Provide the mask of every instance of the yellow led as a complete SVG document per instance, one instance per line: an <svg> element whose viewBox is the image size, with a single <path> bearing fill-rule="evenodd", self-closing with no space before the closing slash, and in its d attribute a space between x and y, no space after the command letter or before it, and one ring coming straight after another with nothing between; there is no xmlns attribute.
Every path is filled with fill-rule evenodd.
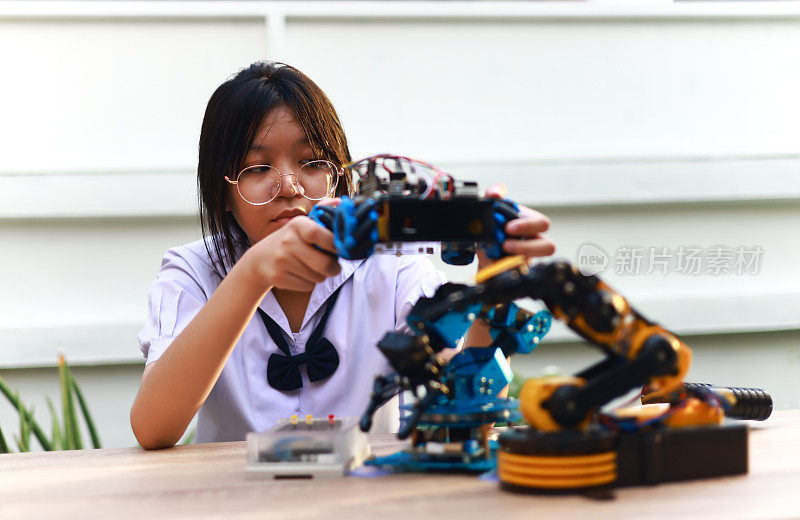
<svg viewBox="0 0 800 520"><path fill-rule="evenodd" d="M298 417L296 414L291 416L290 421L292 425L296 425L298 421Z"/></svg>
<svg viewBox="0 0 800 520"><path fill-rule="evenodd" d="M311 425L313 422L313 417L311 414L307 414L305 419L306 423L306 424Z"/></svg>

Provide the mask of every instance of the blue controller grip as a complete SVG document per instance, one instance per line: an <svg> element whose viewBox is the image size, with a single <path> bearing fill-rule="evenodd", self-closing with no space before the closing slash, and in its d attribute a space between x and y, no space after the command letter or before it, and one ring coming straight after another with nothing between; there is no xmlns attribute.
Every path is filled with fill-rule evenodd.
<svg viewBox="0 0 800 520"><path fill-rule="evenodd" d="M324 227L333 232L335 246L340 257L348 260L363 259L371 255L378 240L377 221L378 217L374 199L368 199L357 203L351 198L344 196L340 205L336 207L326 206L315 206L309 214L310 217Z"/></svg>
<svg viewBox="0 0 800 520"><path fill-rule="evenodd" d="M498 259L506 255L502 250L502 245L508 237L505 231L505 227L508 222L519 217L519 206L514 202L508 199L497 199L494 203L494 221L495 219L494 241L490 243L484 244L484 246L487 256L492 259Z"/></svg>
<svg viewBox="0 0 800 520"><path fill-rule="evenodd" d="M332 206L323 206L315 205L309 213L308 216L322 226L330 231L333 231L333 221L336 210L336 208Z"/></svg>

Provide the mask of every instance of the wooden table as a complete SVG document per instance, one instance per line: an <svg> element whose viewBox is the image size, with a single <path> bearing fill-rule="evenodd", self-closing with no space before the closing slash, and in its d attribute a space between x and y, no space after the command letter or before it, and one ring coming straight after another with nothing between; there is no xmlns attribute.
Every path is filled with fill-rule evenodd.
<svg viewBox="0 0 800 520"><path fill-rule="evenodd" d="M572 519L667 518L671 520L800 518L800 411L777 411L766 423L752 423L750 442L750 475L618 490L614 500L601 500L578 496L539 496L519 495L501 491L497 483L466 475L401 474L375 478L348 478L328 480L246 480L244 446L241 442L182 446L150 453L137 448L0 455L0 518L275 518L279 519L342 518L404 518L409 520L476 518ZM398 448L390 436L373 437L373 451L380 453Z"/></svg>

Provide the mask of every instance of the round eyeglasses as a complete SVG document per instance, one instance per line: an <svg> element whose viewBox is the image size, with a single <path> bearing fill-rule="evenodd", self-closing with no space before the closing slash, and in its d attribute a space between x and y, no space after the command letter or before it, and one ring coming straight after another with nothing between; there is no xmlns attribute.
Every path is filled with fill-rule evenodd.
<svg viewBox="0 0 800 520"><path fill-rule="evenodd" d="M229 183L236 186L241 197L251 205L264 205L275 199L280 191L281 181L284 176L295 177L292 181L302 196L310 200L320 200L333 194L338 183L339 176L343 175L343 171L327 160L315 160L304 163L295 173L283 173L270 165L255 165L247 167L240 171L234 181L225 175L225 180Z"/></svg>

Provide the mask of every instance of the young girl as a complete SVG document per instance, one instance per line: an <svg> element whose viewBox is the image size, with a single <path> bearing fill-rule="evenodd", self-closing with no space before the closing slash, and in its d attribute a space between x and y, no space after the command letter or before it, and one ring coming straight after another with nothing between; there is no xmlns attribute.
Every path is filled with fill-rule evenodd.
<svg viewBox="0 0 800 520"><path fill-rule="evenodd" d="M345 135L333 106L318 86L296 69L282 64L257 62L216 89L207 106L200 135L198 174L201 223L205 240L168 250L149 293L149 317L138 338L147 361L140 388L131 410L131 426L140 444L146 449L169 447L178 441L199 409L196 442L243 440L246 433L271 427L280 417L360 416L368 401L374 376L391 369L375 345L388 330L404 330L406 314L421 295L431 296L444 279L425 256L376 255L361 261L336 260L332 234L306 216L316 203L332 203L352 187L352 180L342 166L351 160ZM525 207L522 217L507 224L508 241L504 245L505 252L533 257L553 254L553 243L539 234L548 228L548 218ZM386 431L398 428L398 404L393 400L376 419L374 428ZM491 341L486 328L476 323L470 330L464 344L486 345ZM481 253L479 266L490 263Z"/></svg>

